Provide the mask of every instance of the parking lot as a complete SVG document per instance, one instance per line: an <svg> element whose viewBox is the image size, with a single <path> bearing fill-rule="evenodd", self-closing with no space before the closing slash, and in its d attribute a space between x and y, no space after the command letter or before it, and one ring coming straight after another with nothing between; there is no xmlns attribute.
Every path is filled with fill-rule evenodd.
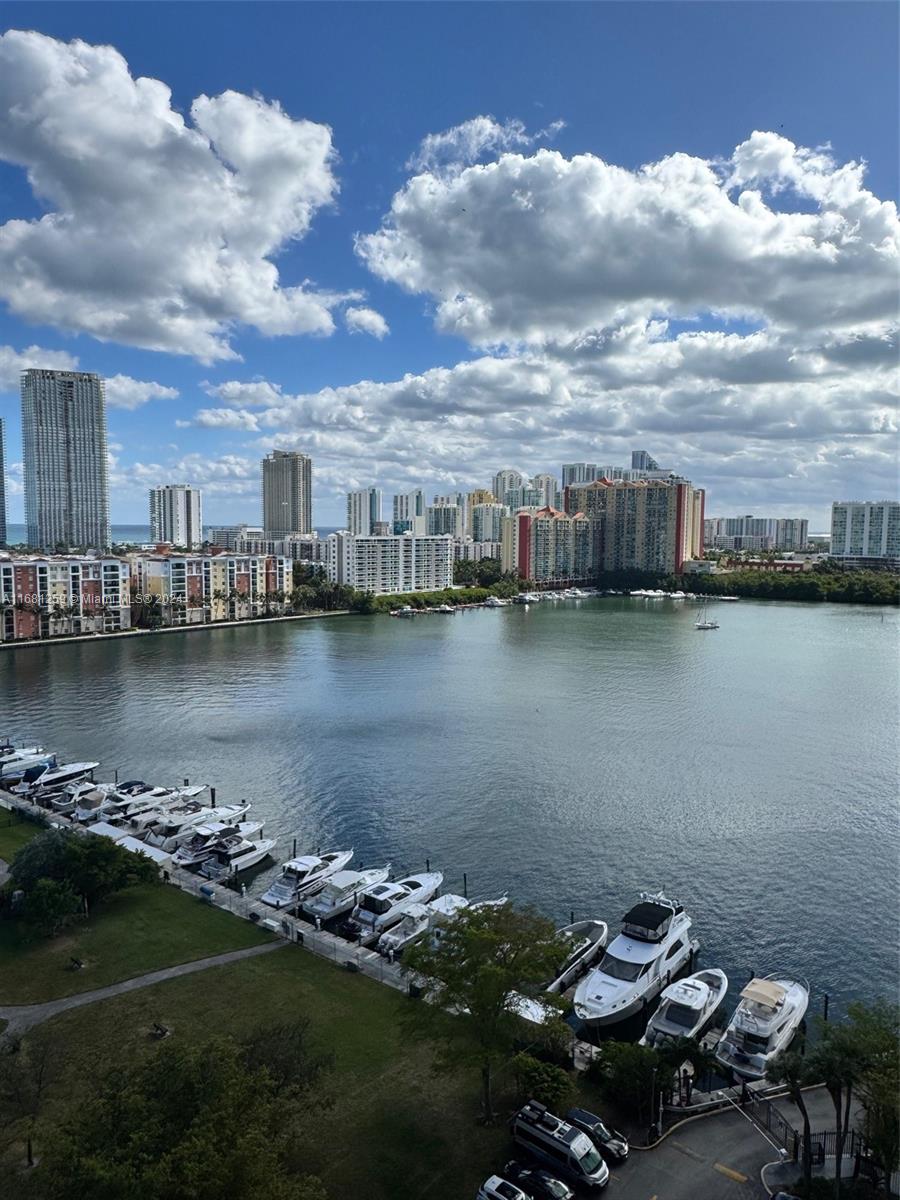
<svg viewBox="0 0 900 1200"><path fill-rule="evenodd" d="M755 1200L768 1195L760 1180L760 1170L766 1163L777 1159L777 1152L741 1113L731 1110L695 1120L673 1131L661 1144L650 1150L633 1150L626 1164L613 1169L607 1194L611 1200Z"/></svg>

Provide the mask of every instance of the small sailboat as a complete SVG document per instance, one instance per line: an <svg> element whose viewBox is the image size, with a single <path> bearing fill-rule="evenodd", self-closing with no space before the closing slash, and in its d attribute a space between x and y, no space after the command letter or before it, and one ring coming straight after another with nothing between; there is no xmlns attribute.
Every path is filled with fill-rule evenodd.
<svg viewBox="0 0 900 1200"><path fill-rule="evenodd" d="M708 604L704 603L700 610L694 627L699 630L712 630L720 628L718 622L709 616L708 609Z"/></svg>
<svg viewBox="0 0 900 1200"><path fill-rule="evenodd" d="M639 1044L654 1047L682 1038L699 1038L710 1023L724 999L728 986L728 979L724 972L718 969L711 968L698 971L682 980L671 984L662 992L659 1006L651 1018Z"/></svg>

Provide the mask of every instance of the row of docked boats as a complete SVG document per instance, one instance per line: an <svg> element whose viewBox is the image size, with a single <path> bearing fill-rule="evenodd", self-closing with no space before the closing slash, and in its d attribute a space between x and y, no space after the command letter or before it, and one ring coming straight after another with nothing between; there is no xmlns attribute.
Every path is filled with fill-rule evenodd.
<svg viewBox="0 0 900 1200"><path fill-rule="evenodd" d="M579 980L573 996L575 1016L589 1028L616 1024L647 1010L652 1000L660 999L639 1042L656 1047L684 1038L698 1040L710 1029L725 999L730 981L719 968L702 969L682 978L676 978L685 967L691 968L700 944L690 933L692 922L680 904L660 893L644 893L623 919L622 930L608 946L599 962ZM715 1050L717 1062L746 1079L762 1078L771 1059L789 1046L804 1019L809 1001L809 983L777 973L761 978L753 978L741 991L738 1003Z"/></svg>
<svg viewBox="0 0 900 1200"><path fill-rule="evenodd" d="M599 920L578 921L558 931L567 948L562 961L540 992L569 998L577 1021L587 1029L599 1029L650 1013L641 1042L654 1047L682 1038L699 1039L716 1022L730 984L724 972L716 968L692 971L699 946L684 906L661 893L644 893L623 918L621 930L610 942L607 923ZM91 777L98 763L61 764L39 746L14 747L0 746L2 787L45 807L53 813L154 859L198 872L210 879L228 879L262 862L274 850L277 840L263 837L264 822L252 819L249 800L217 807L206 786L158 787L137 779L115 784L95 783ZM504 904L507 896L474 902L455 894L440 895L444 874L429 870L393 878L390 864L365 870L352 868L352 848L296 857L285 862L260 899L273 909L294 911L318 927L325 926L394 960L423 938L436 945L465 909ZM715 1050L720 1064L747 1078L762 1078L771 1059L790 1044L805 1016L809 1000L808 983L779 972L748 982ZM519 998L518 1010L524 1018L541 1023L549 1015L539 995Z"/></svg>
<svg viewBox="0 0 900 1200"><path fill-rule="evenodd" d="M118 783L95 783L92 776L99 762L59 764L55 754L37 746L15 747L9 744L0 747L0 786L16 796L41 807L54 816L83 826L91 833L109 837L127 849L146 854L163 866L170 864L196 870L211 879L229 878L262 862L276 846L277 840L263 837L264 822L248 819L250 801L217 807L207 786L160 787L136 779Z"/></svg>

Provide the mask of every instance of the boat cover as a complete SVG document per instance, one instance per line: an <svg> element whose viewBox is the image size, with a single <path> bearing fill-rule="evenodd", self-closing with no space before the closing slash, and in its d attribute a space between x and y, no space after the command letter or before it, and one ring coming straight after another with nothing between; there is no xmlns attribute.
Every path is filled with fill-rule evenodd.
<svg viewBox="0 0 900 1200"><path fill-rule="evenodd" d="M740 994L743 999L774 1009L783 1001L787 993L785 988L774 980L755 978L748 983Z"/></svg>

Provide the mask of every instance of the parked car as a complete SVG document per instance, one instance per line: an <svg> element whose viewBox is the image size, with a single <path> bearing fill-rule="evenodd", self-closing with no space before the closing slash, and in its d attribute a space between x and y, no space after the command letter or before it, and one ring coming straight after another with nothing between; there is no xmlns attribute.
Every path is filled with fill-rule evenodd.
<svg viewBox="0 0 900 1200"><path fill-rule="evenodd" d="M512 1160L505 1165L503 1172L504 1177L517 1185L535 1200L573 1200L575 1193L569 1185L542 1168L524 1165Z"/></svg>
<svg viewBox="0 0 900 1200"><path fill-rule="evenodd" d="M599 1116L583 1109L573 1107L566 1115L566 1121L587 1134L595 1144L606 1161L613 1164L621 1163L627 1159L629 1152L629 1145L624 1135L606 1125Z"/></svg>
<svg viewBox="0 0 900 1200"><path fill-rule="evenodd" d="M545 1106L534 1100L530 1101L515 1114L511 1124L512 1136L517 1145L556 1177L561 1177L583 1189L603 1189L609 1183L609 1169L594 1141L582 1130L550 1113Z"/></svg>
<svg viewBox="0 0 900 1200"><path fill-rule="evenodd" d="M531 1198L516 1185L497 1175L491 1175L481 1186L476 1196L476 1200L531 1200Z"/></svg>

